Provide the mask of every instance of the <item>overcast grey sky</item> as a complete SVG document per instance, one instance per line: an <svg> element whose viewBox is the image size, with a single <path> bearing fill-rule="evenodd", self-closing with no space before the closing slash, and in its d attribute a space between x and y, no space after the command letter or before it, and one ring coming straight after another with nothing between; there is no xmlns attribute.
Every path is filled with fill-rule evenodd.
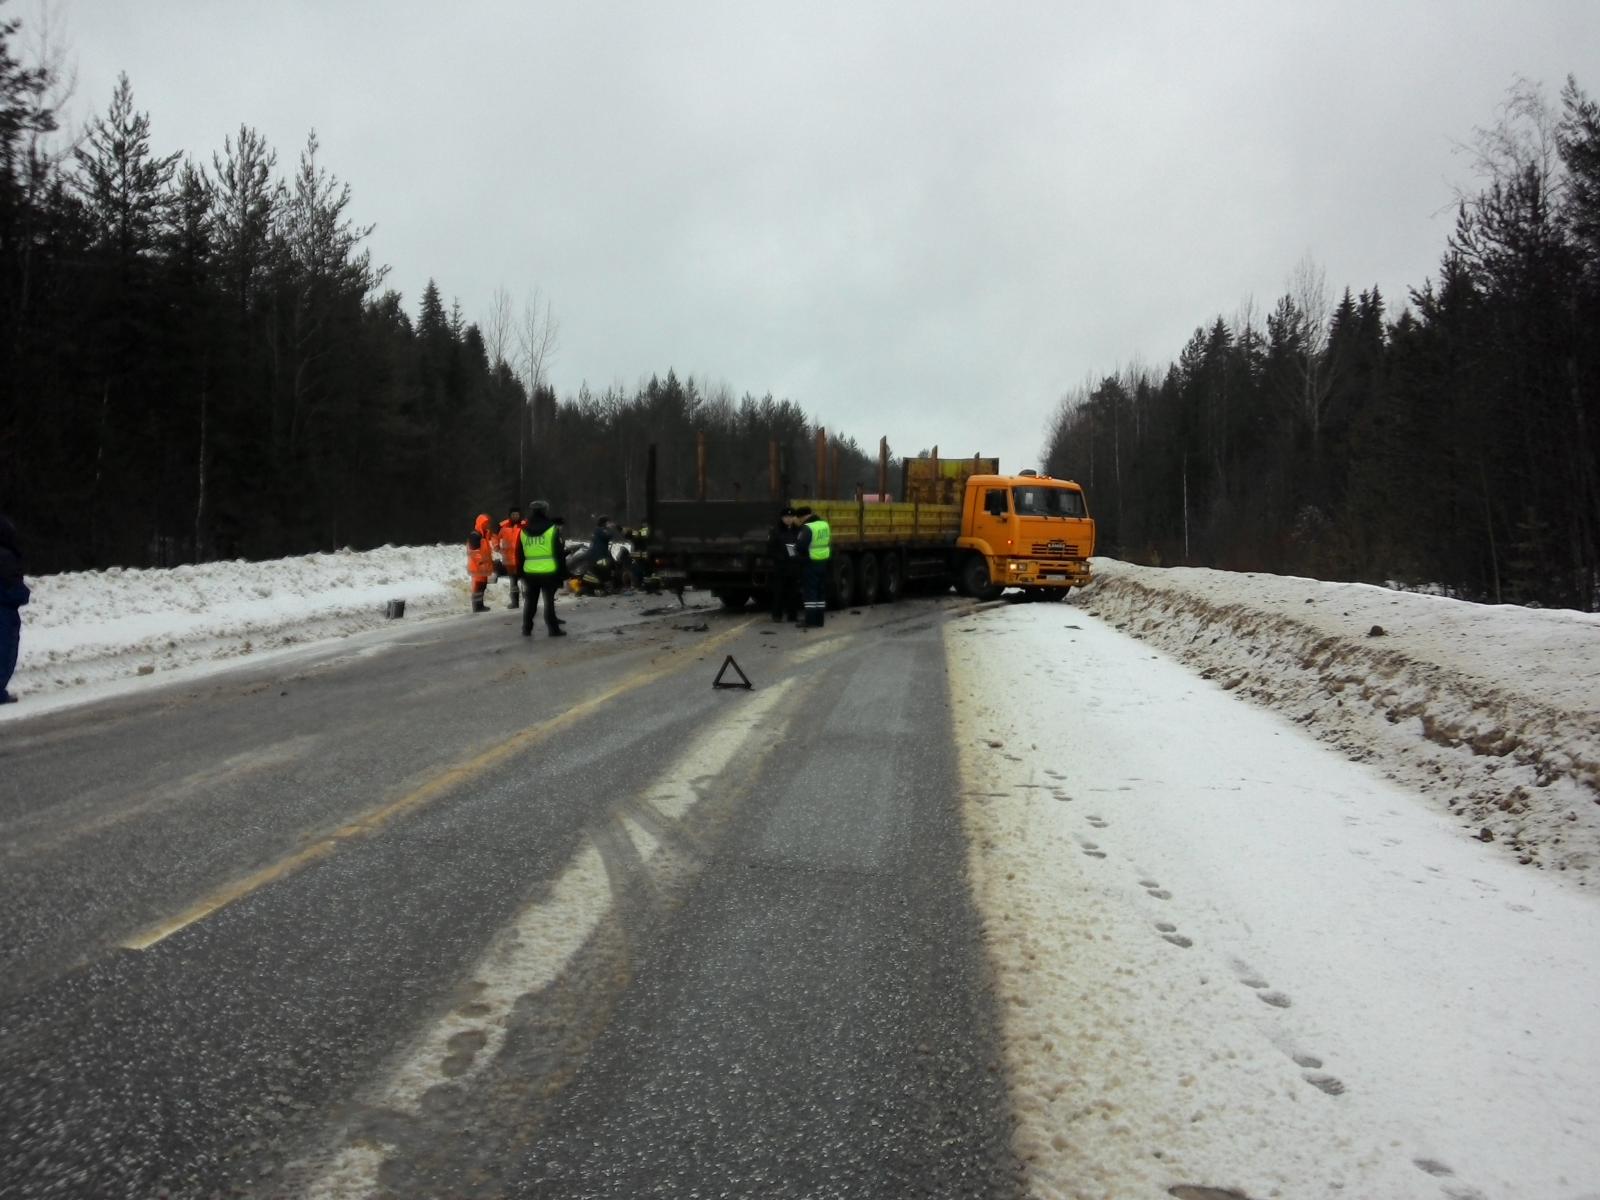
<svg viewBox="0 0 1600 1200"><path fill-rule="evenodd" d="M1453 189L1472 184L1470 157L1457 152L1520 76L1543 82L1553 101L1569 71L1591 95L1600 93L1600 0L1344 3L699 3L440 3L436 0L56 0L56 24L78 70L77 119L105 110L118 72L126 70L160 151L183 149L204 162L244 122L266 135L286 176L314 126L325 166L352 186L354 217L378 226L369 244L412 313L428 277L481 322L498 286L520 299L536 287L551 301L561 334L550 377L562 397L675 369L735 391L787 397L870 448L886 432L896 452L997 453L1008 470L1037 464L1049 415L1061 393L1128 362L1166 363L1197 325L1250 299L1267 311L1305 254L1324 267L1330 288L1380 286L1397 314L1407 292L1435 270L1450 226ZM13 0L8 15L36 22L36 0Z"/></svg>

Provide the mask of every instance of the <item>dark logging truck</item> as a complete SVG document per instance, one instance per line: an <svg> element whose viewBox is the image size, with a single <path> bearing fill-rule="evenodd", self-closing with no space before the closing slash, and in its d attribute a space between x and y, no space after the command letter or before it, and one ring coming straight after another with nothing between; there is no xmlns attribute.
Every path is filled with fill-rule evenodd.
<svg viewBox="0 0 1600 1200"><path fill-rule="evenodd" d="M936 447L931 457L904 460L898 500L887 492L887 442L880 441L878 492L837 499L838 481L828 478L826 435L818 433L817 486L812 497L786 495L780 479L777 449L773 448L769 500L706 500L706 463L703 442L698 457L697 500L661 500L656 497L654 447L647 476L649 553L666 587L707 589L731 609L769 595L774 570L768 542L780 507L807 505L829 522L832 536L828 596L830 607L895 602L912 589L943 591L952 586L966 596L992 600L1007 588L1018 588L1032 598L1057 601L1090 580L1089 558L1094 554L1095 527L1079 484L1029 471L1005 476L994 458L940 459Z"/></svg>

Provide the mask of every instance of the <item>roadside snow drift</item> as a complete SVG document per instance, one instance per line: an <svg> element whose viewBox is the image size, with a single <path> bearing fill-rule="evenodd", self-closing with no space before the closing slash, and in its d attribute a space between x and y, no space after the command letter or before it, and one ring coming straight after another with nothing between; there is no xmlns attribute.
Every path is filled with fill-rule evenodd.
<svg viewBox="0 0 1600 1200"><path fill-rule="evenodd" d="M1149 642L1235 694L1280 712L1315 736L1416 791L1525 863L1574 874L1586 884L1600 865L1600 614L1483 605L1356 584L1189 568L1144 568L1096 559L1097 580L1077 602L1119 630Z"/></svg>
<svg viewBox="0 0 1600 1200"><path fill-rule="evenodd" d="M1576 771L1537 783L1539 764L1587 758L1577 691L1563 683L1519 710L1487 675L1520 671L1541 638L1552 648L1549 676L1587 668L1571 661L1593 630L1581 617L1483 611L1471 677L1440 648L1433 663L1410 658L1466 614L1455 604L1292 581L1215 577L1213 598L1181 586L1188 573L1141 573L1102 563L1103 584L1082 605L997 605L944 627L973 889L992 966L1016 1135L1030 1197L1088 1200L1600 1200L1600 895L1586 885L1593 806ZM1434 722L1484 730L1474 687L1492 688L1528 759L1430 740L1423 715L1388 716L1401 694ZM1378 656L1363 652L1370 614L1345 638L1274 614L1274 588L1356 619L1352 596L1382 603L1396 636ZM1478 841L1448 801L1495 787L1527 789L1521 812L1493 808L1498 828L1520 830L1516 850ZM1109 620L1192 649L1194 669L1117 630ZM1309 736L1329 729L1342 750L1365 743L1361 763ZM1447 614L1425 628L1411 614Z"/></svg>
<svg viewBox="0 0 1600 1200"><path fill-rule="evenodd" d="M113 569L31 577L32 600L24 609L18 669L10 690L22 700L6 715L25 716L31 699L53 697L139 676L160 678L175 669L202 663L229 663L252 653L344 636L384 625L387 600L404 599L407 619L466 609L469 603L464 548L436 547L387 547L362 553L348 550L265 562L222 562L160 570Z"/></svg>

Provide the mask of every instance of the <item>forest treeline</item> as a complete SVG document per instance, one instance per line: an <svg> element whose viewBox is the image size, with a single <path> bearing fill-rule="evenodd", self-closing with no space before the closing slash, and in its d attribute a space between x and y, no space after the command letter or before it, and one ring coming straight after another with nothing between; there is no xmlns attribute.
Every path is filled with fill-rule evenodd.
<svg viewBox="0 0 1600 1200"><path fill-rule="evenodd" d="M815 475L815 427L798 404L769 396L741 396L668 372L641 385L557 400L544 375L558 333L550 305L533 296L517 316L503 291L483 324L469 322L430 280L413 319L363 246L371 230L352 217L350 190L323 165L314 131L287 173L259 132L245 125L206 161L158 149L126 76L81 137L60 131L58 67L23 59L17 20L0 20L0 507L17 521L30 574L119 565L142 566L465 539L475 515L542 497L581 533L595 514L642 522L647 447L658 444L662 495L694 494L698 437L705 436L709 496L767 496L770 441L779 442L784 475L807 491ZM840 488L876 478L876 467L851 439L836 440Z"/></svg>
<svg viewBox="0 0 1600 1200"><path fill-rule="evenodd" d="M1050 427L1046 469L1084 482L1098 518L1101 551L1149 563L1209 565L1355 581L1442 584L1471 599L1595 609L1600 571L1600 108L1569 78L1556 107L1532 84L1515 85L1497 124L1474 138L1480 189L1462 196L1437 276L1414 289L1397 317L1375 287L1332 300L1320 270L1304 259L1263 323L1251 309L1201 325L1168 367L1121 369L1064 397Z"/></svg>

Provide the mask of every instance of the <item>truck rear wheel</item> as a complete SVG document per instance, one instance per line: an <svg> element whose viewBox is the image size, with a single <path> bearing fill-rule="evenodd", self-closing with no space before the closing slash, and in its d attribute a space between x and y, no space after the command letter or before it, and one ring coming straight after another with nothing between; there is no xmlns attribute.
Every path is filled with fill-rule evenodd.
<svg viewBox="0 0 1600 1200"><path fill-rule="evenodd" d="M905 587L904 569L899 554L893 550L882 553L880 564L880 573L879 589L881 601L885 603L895 603L902 597Z"/></svg>
<svg viewBox="0 0 1600 1200"><path fill-rule="evenodd" d="M856 588L857 602L864 606L875 604L878 600L880 591L880 575L877 555L870 552L860 554L856 567Z"/></svg>
<svg viewBox="0 0 1600 1200"><path fill-rule="evenodd" d="M853 603L855 591L855 574L850 556L842 553L834 553L829 560L828 577L828 605L832 608L847 608Z"/></svg>
<svg viewBox="0 0 1600 1200"><path fill-rule="evenodd" d="M958 578L959 590L965 595L983 601L989 601L998 598L1003 589L991 584L987 561L982 555L972 554L962 565Z"/></svg>

